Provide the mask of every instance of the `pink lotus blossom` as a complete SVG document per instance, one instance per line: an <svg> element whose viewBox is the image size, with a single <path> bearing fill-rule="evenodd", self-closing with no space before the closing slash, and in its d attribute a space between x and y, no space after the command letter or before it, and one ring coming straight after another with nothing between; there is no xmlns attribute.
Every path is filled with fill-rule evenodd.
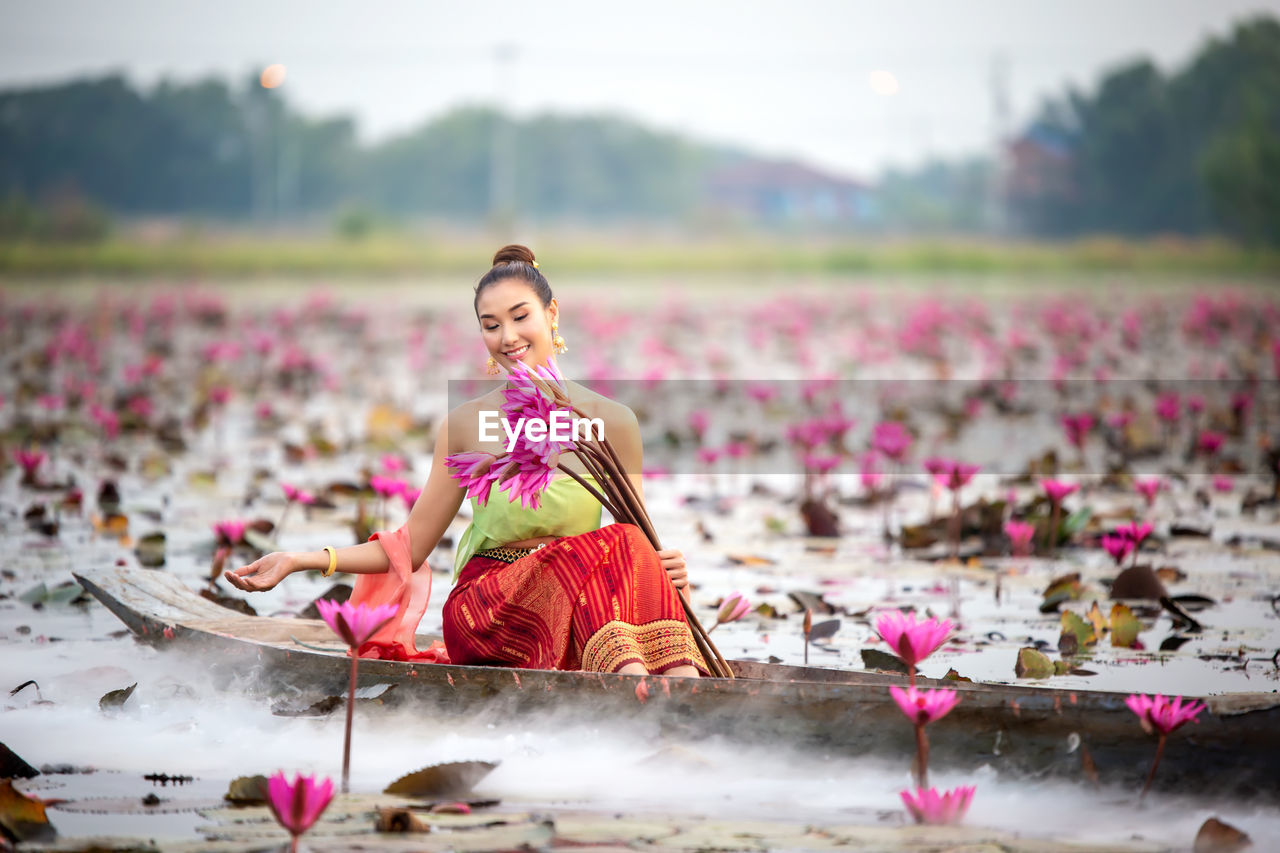
<svg viewBox="0 0 1280 853"><path fill-rule="evenodd" d="M947 459L931 459L925 461L925 466L933 472L936 481L941 485L953 491L957 491L970 482L973 476L980 470L980 466Z"/></svg>
<svg viewBox="0 0 1280 853"><path fill-rule="evenodd" d="M976 789L975 786L963 786L940 794L936 788L917 788L914 794L903 790L900 795L908 811L917 823L938 825L957 824L962 820L970 805Z"/></svg>
<svg viewBox="0 0 1280 853"><path fill-rule="evenodd" d="M1239 418L1243 418L1252 408L1254 404L1254 394L1250 391L1239 391L1232 394L1230 405L1233 412Z"/></svg>
<svg viewBox="0 0 1280 853"><path fill-rule="evenodd" d="M1062 500L1079 489L1079 485L1074 483L1069 483L1048 479L1043 479L1040 484L1052 503L1056 505L1061 505Z"/></svg>
<svg viewBox="0 0 1280 853"><path fill-rule="evenodd" d="M353 649L358 649L386 622L397 615L399 608L396 604L385 604L370 608L364 605L354 605L349 602L338 602L323 598L316 601L316 606L327 625Z"/></svg>
<svg viewBox="0 0 1280 853"><path fill-rule="evenodd" d="M909 668L913 668L931 654L946 641L953 627L949 620L938 621L935 617L917 624L915 613L893 610L882 614L877 620L876 629L879 635Z"/></svg>
<svg viewBox="0 0 1280 853"><path fill-rule="evenodd" d="M284 772L278 772L268 779L268 804L277 821L292 835L295 850L298 838L317 822L333 798L333 782L326 778L319 782L315 776L295 775L292 785Z"/></svg>
<svg viewBox="0 0 1280 853"><path fill-rule="evenodd" d="M912 444L913 438L904 425L897 421L883 421L876 424L873 428L871 439L871 444L874 449L895 462L901 462Z"/></svg>
<svg viewBox="0 0 1280 853"><path fill-rule="evenodd" d="M1180 417L1181 403L1179 395L1175 392L1167 392L1159 396L1155 405L1155 414L1163 421L1167 423L1175 423Z"/></svg>
<svg viewBox="0 0 1280 853"><path fill-rule="evenodd" d="M1214 475L1211 482L1214 491L1221 493L1228 493L1234 490L1234 481L1232 477L1228 475Z"/></svg>
<svg viewBox="0 0 1280 853"><path fill-rule="evenodd" d="M942 718L959 702L958 692L952 689L918 690L913 686L905 688L890 686L890 693L904 714L916 725L925 725Z"/></svg>
<svg viewBox="0 0 1280 853"><path fill-rule="evenodd" d="M422 490L420 486L417 490L407 487L401 491L400 496L408 509L412 509L419 497Z"/></svg>
<svg viewBox="0 0 1280 853"><path fill-rule="evenodd" d="M1169 734L1188 722L1198 722L1197 716L1207 707L1203 702L1191 701L1183 705L1181 695L1172 699L1160 694L1152 696L1131 693L1126 700L1126 704L1138 717L1144 729L1149 732L1155 731L1163 735Z"/></svg>
<svg viewBox="0 0 1280 853"><path fill-rule="evenodd" d="M29 482L34 479L35 473L42 462L47 458L45 453L41 451L28 451L19 449L14 452L15 460L23 470L23 478L24 482Z"/></svg>
<svg viewBox="0 0 1280 853"><path fill-rule="evenodd" d="M486 504L493 483L502 469L500 465L496 470L492 467L498 457L484 451L469 451L448 456L445 460L447 466L453 469L451 476L459 481L461 487L467 489L467 499L475 498L482 506Z"/></svg>
<svg viewBox="0 0 1280 853"><path fill-rule="evenodd" d="M1134 487L1144 498L1148 507L1153 505L1157 494L1163 486L1163 482L1159 477L1142 480L1135 480Z"/></svg>
<svg viewBox="0 0 1280 853"><path fill-rule="evenodd" d="M748 599L740 592L736 591L725 597L717 613L716 625L739 620L751 609Z"/></svg>
<svg viewBox="0 0 1280 853"><path fill-rule="evenodd" d="M689 426L700 440L704 434L709 424L709 418L706 412L702 410L695 410L689 414Z"/></svg>
<svg viewBox="0 0 1280 853"><path fill-rule="evenodd" d="M1133 422L1134 416L1133 412L1123 411L1110 416L1107 421L1110 426L1118 430L1124 430Z"/></svg>
<svg viewBox="0 0 1280 853"><path fill-rule="evenodd" d="M1223 434L1211 431L1204 431L1199 434L1197 442L1197 449L1202 453L1209 455L1213 455L1219 450L1225 439Z"/></svg>
<svg viewBox="0 0 1280 853"><path fill-rule="evenodd" d="M1062 416L1061 422L1072 445L1078 448L1082 447L1089 431L1093 429L1095 420L1092 414L1085 412L1077 414L1069 414Z"/></svg>
<svg viewBox="0 0 1280 853"><path fill-rule="evenodd" d="M833 455L824 455L809 453L805 453L803 457L803 464L806 470L821 474L827 474L836 468L839 464L841 460L839 456Z"/></svg>
<svg viewBox="0 0 1280 853"><path fill-rule="evenodd" d="M370 488L383 499L394 497L401 494L406 485L404 482L396 478L379 475L374 475L369 478Z"/></svg>
<svg viewBox="0 0 1280 853"><path fill-rule="evenodd" d="M1122 564L1124 560L1135 547L1134 542L1125 536L1120 535L1104 534L1101 540L1102 545L1118 566Z"/></svg>
<svg viewBox="0 0 1280 853"><path fill-rule="evenodd" d="M720 449L708 447L700 447L697 452L697 456L700 463L707 466L713 466L718 460L723 452Z"/></svg>
<svg viewBox="0 0 1280 853"><path fill-rule="evenodd" d="M1205 410L1205 401L1203 396L1198 394L1192 394L1187 396L1186 401L1187 410L1193 414L1199 414Z"/></svg>
<svg viewBox="0 0 1280 853"><path fill-rule="evenodd" d="M1012 519L1004 523L1004 531L1010 538L1013 554L1017 556L1024 556L1032 552L1031 544L1035 531L1035 527L1032 523Z"/></svg>
<svg viewBox="0 0 1280 853"><path fill-rule="evenodd" d="M860 464L859 476L862 487L869 492L875 492L883 481L883 475L878 466L878 457L876 453L872 452L863 455Z"/></svg>
<svg viewBox="0 0 1280 853"><path fill-rule="evenodd" d="M1133 542L1136 547L1140 546L1143 540L1149 536L1154 530L1154 526L1149 522L1140 522L1132 521L1116 529L1116 534L1126 538Z"/></svg>
<svg viewBox="0 0 1280 853"><path fill-rule="evenodd" d="M231 545L235 545L243 542L244 533L249 524L242 520L225 520L213 524L213 530L219 539Z"/></svg>
<svg viewBox="0 0 1280 853"><path fill-rule="evenodd" d="M229 401L232 391L230 387L223 385L211 387L208 394L210 402L217 405L224 405Z"/></svg>
<svg viewBox="0 0 1280 853"><path fill-rule="evenodd" d="M311 492L304 490L287 483L280 483L287 501L296 501L304 505L309 505L314 504L316 498Z"/></svg>
<svg viewBox="0 0 1280 853"><path fill-rule="evenodd" d="M399 472L407 469L407 465L402 458L394 454L385 454L381 459L381 464L384 472L390 474Z"/></svg>

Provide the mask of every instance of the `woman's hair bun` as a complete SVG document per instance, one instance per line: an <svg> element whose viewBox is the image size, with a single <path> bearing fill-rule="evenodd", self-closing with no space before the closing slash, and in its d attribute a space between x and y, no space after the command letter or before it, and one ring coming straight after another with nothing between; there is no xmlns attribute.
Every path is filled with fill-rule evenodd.
<svg viewBox="0 0 1280 853"><path fill-rule="evenodd" d="M533 253L528 247L518 244L510 244L503 247L496 252L493 259L493 265L517 261L529 264L535 263L535 257Z"/></svg>

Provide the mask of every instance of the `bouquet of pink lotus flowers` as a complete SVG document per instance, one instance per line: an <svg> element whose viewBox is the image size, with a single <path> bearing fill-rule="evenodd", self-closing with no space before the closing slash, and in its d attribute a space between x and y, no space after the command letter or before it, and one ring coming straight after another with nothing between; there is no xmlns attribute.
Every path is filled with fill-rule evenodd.
<svg viewBox="0 0 1280 853"><path fill-rule="evenodd" d="M484 505L495 482L514 501L519 499L524 508L538 508L541 492L548 486L556 469L562 470L592 494L617 522L633 524L642 530L655 550L663 548L642 502L612 445L605 436L575 436L574 440L559 440L551 429L538 439L516 430L517 440L510 451L500 456L479 450L451 455L445 459L468 496ZM554 425L557 413L588 419L569 399L565 382L553 364L532 368L516 360L510 378L514 386L503 391L506 401L500 410L508 423L517 424L522 420ZM695 640L714 677L733 678L733 673L682 595L678 596ZM574 453L600 488L559 462L563 453Z"/></svg>

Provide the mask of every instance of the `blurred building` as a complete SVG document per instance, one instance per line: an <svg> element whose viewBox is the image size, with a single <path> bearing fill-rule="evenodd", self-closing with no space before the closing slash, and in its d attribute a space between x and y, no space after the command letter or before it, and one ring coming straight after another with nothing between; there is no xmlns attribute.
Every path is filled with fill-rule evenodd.
<svg viewBox="0 0 1280 853"><path fill-rule="evenodd" d="M714 170L707 179L705 204L717 215L768 225L817 224L840 226L868 224L876 218L871 187L856 181L832 175L796 162L747 159Z"/></svg>
<svg viewBox="0 0 1280 853"><path fill-rule="evenodd" d="M1037 122L1029 126L1024 132L1007 143L1002 167L1003 193L1013 231L1023 233L1053 232L1066 223L1057 221L1079 201L1080 193L1076 172L1074 140L1064 131L1044 123Z"/></svg>

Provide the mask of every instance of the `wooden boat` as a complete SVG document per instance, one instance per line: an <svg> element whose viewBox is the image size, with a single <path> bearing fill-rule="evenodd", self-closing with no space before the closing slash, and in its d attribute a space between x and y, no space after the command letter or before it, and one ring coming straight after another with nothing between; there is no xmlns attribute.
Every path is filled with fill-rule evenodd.
<svg viewBox="0 0 1280 853"><path fill-rule="evenodd" d="M886 689L905 682L904 675L731 661L737 679L699 679L361 660L360 685L395 684L395 702L411 701L428 714L509 721L515 715L543 714L558 724L621 724L645 738L673 734L683 743L709 736L790 746L844 755L876 755L906 763L914 752L914 733ZM1140 786L1154 754L1155 739L1145 734L1120 693L1057 689L1042 686L942 682L921 678L922 686L948 686L961 692L960 704L929 729L932 767L971 771L985 764L1017 778L1061 776L1108 784ZM272 695L344 696L350 668L346 650L321 620L242 615L198 596L174 576L160 571L118 567L75 574L80 584L119 617L144 642L201 649L200 661L229 682L245 685L247 673L254 676L250 690ZM1255 693L1203 697L1209 707L1199 720L1173 733L1155 781L1156 789L1243 796L1280 794L1280 693ZM419 635L420 648L437 638Z"/></svg>

